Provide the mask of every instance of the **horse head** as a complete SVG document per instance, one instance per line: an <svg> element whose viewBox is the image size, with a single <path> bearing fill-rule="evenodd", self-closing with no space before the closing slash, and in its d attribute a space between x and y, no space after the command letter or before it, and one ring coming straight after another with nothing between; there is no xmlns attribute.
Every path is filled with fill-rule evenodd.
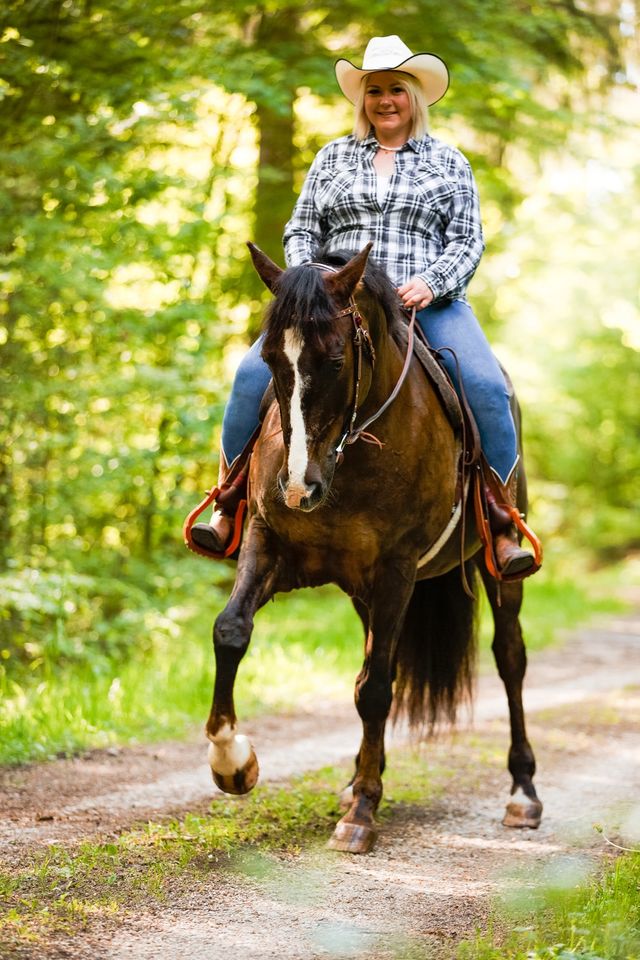
<svg viewBox="0 0 640 960"><path fill-rule="evenodd" d="M330 489L339 455L338 448L354 418L354 413L366 398L372 379L374 350L369 325L356 303L370 250L371 243L339 269L321 264L308 264L283 270L254 245L248 244L259 276L275 296L267 311L262 355L272 372L274 389L280 410L285 452L284 462L278 474L278 484L287 507L309 512L324 502Z"/></svg>

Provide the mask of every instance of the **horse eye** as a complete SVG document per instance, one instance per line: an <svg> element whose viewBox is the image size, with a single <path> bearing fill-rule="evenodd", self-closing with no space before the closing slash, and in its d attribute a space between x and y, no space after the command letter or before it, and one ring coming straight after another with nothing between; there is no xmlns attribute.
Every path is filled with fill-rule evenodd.
<svg viewBox="0 0 640 960"><path fill-rule="evenodd" d="M344 356L337 357L330 357L329 360L334 370L338 372L341 371L344 365Z"/></svg>

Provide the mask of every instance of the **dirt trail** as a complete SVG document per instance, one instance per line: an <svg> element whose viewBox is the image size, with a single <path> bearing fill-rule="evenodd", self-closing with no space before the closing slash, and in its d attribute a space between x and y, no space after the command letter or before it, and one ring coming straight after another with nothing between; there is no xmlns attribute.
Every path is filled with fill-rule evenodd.
<svg viewBox="0 0 640 960"><path fill-rule="evenodd" d="M304 960L329 957L403 958L451 955L454 945L485 920L492 896L519 892L545 877L573 881L588 872L606 847L592 823L601 823L608 834L638 843L639 809L631 802L640 792L640 694L632 688L640 686L640 615L613 617L568 639L562 647L531 657L525 696L530 734L538 759L537 785L545 806L542 826L535 832L510 831L499 824L509 784L504 767L508 738L506 698L495 675L480 678L473 722L423 748L416 764L435 760L451 767L453 788L425 807L405 808L384 824L375 850L363 859L309 850L294 858L240 858L227 870L212 873L206 891L180 892L143 915L128 916L117 932L92 930L69 946L68 956L126 960L203 960L235 954L258 960L277 957ZM191 744L172 744L93 753L84 758L6 772L0 778L0 851L6 862L21 863L36 846L118 833L134 822L192 810L206 810L214 789L205 762L205 741L199 734ZM329 704L321 711L247 724L259 755L263 780L285 780L293 774L352 757L360 732L353 706ZM471 777L464 775L475 752L478 758Z"/></svg>

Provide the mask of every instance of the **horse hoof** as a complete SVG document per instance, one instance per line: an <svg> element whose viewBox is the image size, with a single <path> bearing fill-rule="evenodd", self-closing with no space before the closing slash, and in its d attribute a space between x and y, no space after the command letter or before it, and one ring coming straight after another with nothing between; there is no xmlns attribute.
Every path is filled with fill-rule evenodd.
<svg viewBox="0 0 640 960"><path fill-rule="evenodd" d="M337 824L332 837L328 843L328 849L355 854L365 854L370 851L377 837L376 831L369 826L341 820Z"/></svg>
<svg viewBox="0 0 640 960"><path fill-rule="evenodd" d="M520 789L510 797L502 823L504 826L516 828L525 828L538 829L541 820L543 805L537 798L531 798Z"/></svg>
<svg viewBox="0 0 640 960"><path fill-rule="evenodd" d="M339 803L340 809L347 810L352 806L354 797L353 791L353 787L350 783L340 792Z"/></svg>
<svg viewBox="0 0 640 960"><path fill-rule="evenodd" d="M234 736L233 751L224 752L214 743L209 744L209 762L214 782L219 789L228 794L243 795L251 791L258 781L259 773L259 767L256 755L247 737L241 734Z"/></svg>

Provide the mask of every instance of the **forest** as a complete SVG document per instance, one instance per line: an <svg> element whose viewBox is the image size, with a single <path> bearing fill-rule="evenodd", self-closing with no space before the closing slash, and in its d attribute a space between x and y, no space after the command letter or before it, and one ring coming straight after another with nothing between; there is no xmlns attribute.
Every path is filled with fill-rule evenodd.
<svg viewBox="0 0 640 960"><path fill-rule="evenodd" d="M510 370L523 407L533 523L546 543L547 567L539 576L558 608L584 602L575 581L632 566L640 544L640 324L636 213L640 200L638 60L635 7L629 0L455 0L450 4L411 0L399 9L379 0L268 0L225 3L200 0L6 0L0 12L0 385L0 721L12 730L4 760L44 756L112 735L87 705L97 690L113 716L124 701L136 702L137 722L114 729L117 736L177 729L176 713L163 715L161 701L193 643L206 664L212 615L232 580L232 564L213 564L185 553L181 521L216 478L220 420L236 363L259 330L267 298L248 261L248 239L282 263L281 233L307 169L319 146L351 129L352 116L334 81L333 61L343 55L357 63L370 36L398 33L414 51L436 51L449 65L452 89L430 112L431 132L465 152L479 182L487 249L469 295L500 359ZM194 685L185 668L182 682L187 693Z"/></svg>

